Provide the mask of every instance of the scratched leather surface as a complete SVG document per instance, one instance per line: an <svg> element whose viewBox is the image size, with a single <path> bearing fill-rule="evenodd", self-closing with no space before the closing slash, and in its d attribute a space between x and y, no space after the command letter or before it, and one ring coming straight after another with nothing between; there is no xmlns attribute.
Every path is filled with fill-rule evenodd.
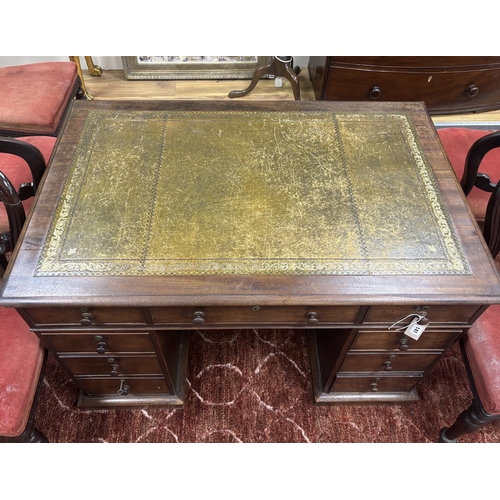
<svg viewBox="0 0 500 500"><path fill-rule="evenodd" d="M90 112L35 274L41 275L328 274L461 274L470 272L432 173L407 116L400 114L334 114L326 112L102 112Z"/></svg>

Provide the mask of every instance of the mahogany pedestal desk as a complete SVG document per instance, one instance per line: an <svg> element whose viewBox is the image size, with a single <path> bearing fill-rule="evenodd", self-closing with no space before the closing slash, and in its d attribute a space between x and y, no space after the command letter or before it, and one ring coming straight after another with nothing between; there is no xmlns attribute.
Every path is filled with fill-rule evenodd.
<svg viewBox="0 0 500 500"><path fill-rule="evenodd" d="M79 405L86 408L123 408L183 405L189 331L195 329L283 328L307 331L315 399L316 403L403 403L417 400L417 384L448 347L461 337L489 304L500 303L500 281L493 263L422 103L385 103L176 101L132 102L76 101L4 280L0 306L15 307L80 388ZM405 329L412 319L427 327L417 341L406 334Z"/></svg>

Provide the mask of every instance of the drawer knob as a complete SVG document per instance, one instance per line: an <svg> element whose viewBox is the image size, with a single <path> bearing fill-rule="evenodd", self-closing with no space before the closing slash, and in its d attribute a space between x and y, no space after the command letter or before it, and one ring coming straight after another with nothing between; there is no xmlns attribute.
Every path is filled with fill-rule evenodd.
<svg viewBox="0 0 500 500"><path fill-rule="evenodd" d="M112 364L111 367L110 375L112 376L116 376L118 375L120 366L117 364Z"/></svg>
<svg viewBox="0 0 500 500"><path fill-rule="evenodd" d="M369 97L372 99L377 99L380 97L381 93L381 91L379 87L378 86L374 86L370 89L369 93Z"/></svg>
<svg viewBox="0 0 500 500"><path fill-rule="evenodd" d="M379 388L378 390L378 384L375 382L370 384L371 390L373 392L378 392Z"/></svg>
<svg viewBox="0 0 500 500"><path fill-rule="evenodd" d="M126 384L126 381L124 380L120 380L120 387L118 391L117 390L117 394L126 396L127 395L130 388L130 386Z"/></svg>
<svg viewBox="0 0 500 500"><path fill-rule="evenodd" d="M306 315L307 319L307 323L310 325L315 325L319 324L319 321L317 317L317 313L315 312L308 312Z"/></svg>
<svg viewBox="0 0 500 500"><path fill-rule="evenodd" d="M407 343L407 339L405 338L401 338L399 341L399 350L402 351L406 351L410 348L409 347Z"/></svg>
<svg viewBox="0 0 500 500"><path fill-rule="evenodd" d="M193 316L193 323L198 324L203 324L205 321L204 316L205 318L205 316L204 312L200 311L196 311Z"/></svg>
<svg viewBox="0 0 500 500"><path fill-rule="evenodd" d="M80 322L82 326L91 326L93 321L94 317L90 312L84 312L81 314L81 318Z"/></svg>
<svg viewBox="0 0 500 500"><path fill-rule="evenodd" d="M103 341L99 341L96 345L96 352L99 354L103 354L106 352L107 344L107 343Z"/></svg>
<svg viewBox="0 0 500 500"><path fill-rule="evenodd" d="M477 95L479 93L479 89L475 84L471 85L466 89L466 93L469 97L473 97Z"/></svg>
<svg viewBox="0 0 500 500"><path fill-rule="evenodd" d="M391 361L387 361L383 363L385 367L384 370L385 371L391 371L393 370L392 366L392 362Z"/></svg>

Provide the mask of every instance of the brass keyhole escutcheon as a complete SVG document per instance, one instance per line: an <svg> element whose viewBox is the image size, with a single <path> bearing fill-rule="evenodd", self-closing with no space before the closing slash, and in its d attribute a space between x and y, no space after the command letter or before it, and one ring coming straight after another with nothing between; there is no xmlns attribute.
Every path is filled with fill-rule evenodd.
<svg viewBox="0 0 500 500"><path fill-rule="evenodd" d="M130 388L131 387L127 384L125 380L120 380L120 386L117 392L117 394L122 395L128 395L128 391Z"/></svg>

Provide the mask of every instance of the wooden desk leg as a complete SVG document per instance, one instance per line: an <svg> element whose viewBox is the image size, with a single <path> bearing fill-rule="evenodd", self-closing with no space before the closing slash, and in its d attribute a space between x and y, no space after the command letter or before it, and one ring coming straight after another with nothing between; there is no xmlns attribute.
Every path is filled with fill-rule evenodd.
<svg viewBox="0 0 500 500"><path fill-rule="evenodd" d="M69 59L77 65L77 71L81 81L81 87L83 91L83 98L87 100L92 100L94 99L92 95L88 92L83 76L80 61L80 56L69 56Z"/></svg>

